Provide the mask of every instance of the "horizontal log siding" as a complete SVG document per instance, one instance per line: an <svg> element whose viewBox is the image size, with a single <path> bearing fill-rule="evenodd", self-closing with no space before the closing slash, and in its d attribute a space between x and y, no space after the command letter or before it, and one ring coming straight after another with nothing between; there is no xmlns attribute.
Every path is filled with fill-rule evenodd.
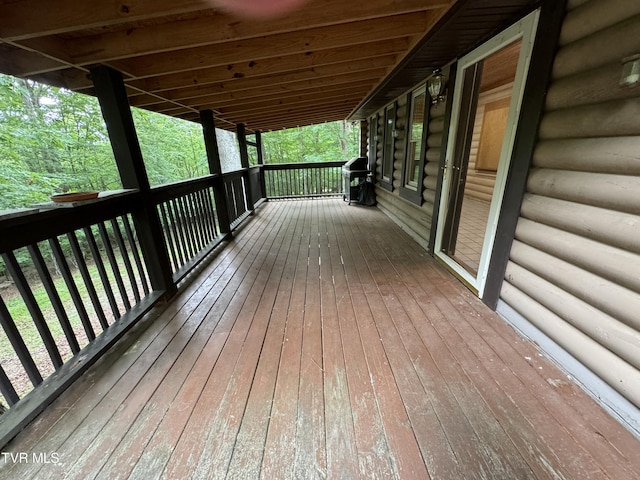
<svg viewBox="0 0 640 480"><path fill-rule="evenodd" d="M623 0L574 0L569 2L546 104L536 149L501 295L502 300L636 406L640 407L640 215L640 86L620 88L621 58L640 51L640 3Z"/></svg>
<svg viewBox="0 0 640 480"><path fill-rule="evenodd" d="M376 155L375 176L377 182L383 177L383 160L384 138L384 112L377 116L377 132L375 141Z"/></svg>
<svg viewBox="0 0 640 480"><path fill-rule="evenodd" d="M407 118L405 113L407 105L407 95L398 99L398 121L396 125L398 129L399 140L396 145L394 171L394 193L381 189L377 189L377 197L378 203L382 210L394 219L403 229L409 233L426 249L429 245L429 239L432 222L437 185L437 178L441 153L443 147L442 142L444 131L445 107L447 103L441 102L435 106L430 103L425 168L423 183L423 204L419 206L400 197L399 193L402 177L402 170L405 154L405 137ZM403 118L399 114L403 112Z"/></svg>
<svg viewBox="0 0 640 480"><path fill-rule="evenodd" d="M429 116L430 120L428 127L427 146L425 168L425 174L423 182L424 190L423 192L424 208L432 213L436 197L438 171L443 147L442 142L445 125L445 102L441 102L436 105L431 104Z"/></svg>
<svg viewBox="0 0 640 480"><path fill-rule="evenodd" d="M394 139L394 152L393 175L393 183L394 195L399 195L399 190L402 186L403 180L402 181L403 166L405 154L406 131L408 120L408 108L407 95L403 95L397 99L396 118L395 129L396 127L396 136Z"/></svg>

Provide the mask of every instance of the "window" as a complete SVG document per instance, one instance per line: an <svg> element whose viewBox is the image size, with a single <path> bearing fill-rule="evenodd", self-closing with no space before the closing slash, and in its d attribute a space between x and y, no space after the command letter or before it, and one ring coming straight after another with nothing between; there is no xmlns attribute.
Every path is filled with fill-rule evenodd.
<svg viewBox="0 0 640 480"><path fill-rule="evenodd" d="M426 127L425 129L428 107L426 102L427 96L425 86L423 86L411 93L409 123L408 122L406 154L403 172L403 186L401 190L401 195L405 198L420 205L422 196L422 190L421 185L423 177L426 136Z"/></svg>
<svg viewBox="0 0 640 480"><path fill-rule="evenodd" d="M390 190L393 188L393 169L395 145L395 137L394 139L396 115L396 106L394 104L386 108L385 113L384 132L384 136L382 164L382 175L381 182L382 186Z"/></svg>

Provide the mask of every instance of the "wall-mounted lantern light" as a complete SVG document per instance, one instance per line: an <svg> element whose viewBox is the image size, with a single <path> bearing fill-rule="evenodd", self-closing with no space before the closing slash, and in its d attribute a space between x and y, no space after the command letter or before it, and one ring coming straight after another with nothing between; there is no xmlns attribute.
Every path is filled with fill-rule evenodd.
<svg viewBox="0 0 640 480"><path fill-rule="evenodd" d="M622 59L622 74L620 80L620 85L624 87L631 87L637 84L640 80L640 54L636 54Z"/></svg>
<svg viewBox="0 0 640 480"><path fill-rule="evenodd" d="M428 78L427 83L427 87L432 100L433 105L437 105L437 104L445 99L444 92L446 84L446 77L442 74L440 69L436 69L431 77Z"/></svg>

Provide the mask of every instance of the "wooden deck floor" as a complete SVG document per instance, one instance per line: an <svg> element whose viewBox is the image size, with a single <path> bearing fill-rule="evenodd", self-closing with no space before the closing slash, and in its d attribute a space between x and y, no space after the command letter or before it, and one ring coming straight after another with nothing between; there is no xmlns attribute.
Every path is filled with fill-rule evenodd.
<svg viewBox="0 0 640 480"><path fill-rule="evenodd" d="M28 453L27 461L14 462L6 455L0 461L0 479L122 478L345 479L369 478L434 479L640 479L640 443L463 287L377 209L349 206L338 200L269 202L258 209L254 218L143 332L142 324L137 339L116 347L9 445L5 452Z"/></svg>

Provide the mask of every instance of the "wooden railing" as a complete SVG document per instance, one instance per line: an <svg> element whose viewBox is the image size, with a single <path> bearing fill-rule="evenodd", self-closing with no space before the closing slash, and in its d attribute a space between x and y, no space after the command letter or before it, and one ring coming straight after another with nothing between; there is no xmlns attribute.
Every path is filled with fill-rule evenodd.
<svg viewBox="0 0 640 480"><path fill-rule="evenodd" d="M268 199L303 197L340 196L343 194L342 166L346 163L340 160L335 162L282 164L266 164L262 166L264 175L265 193Z"/></svg>
<svg viewBox="0 0 640 480"><path fill-rule="evenodd" d="M247 170L243 170L223 175L223 184L225 195L227 199L227 203L229 215L229 221L232 228L242 220L249 210L247 203L247 181L246 183L247 174Z"/></svg>
<svg viewBox="0 0 640 480"><path fill-rule="evenodd" d="M133 191L67 208L61 207L0 220L0 245L1 265L6 275L0 295L0 392L9 411L0 416L0 444L6 441L39 412L58 394L77 378L163 297L172 294L186 274L223 241L239 223L251 213L255 198L263 196L260 188L248 197L252 172L259 185L260 169L245 169L234 173L207 176L154 188L145 194Z"/></svg>
<svg viewBox="0 0 640 480"><path fill-rule="evenodd" d="M147 193L131 191L67 208L56 208L0 219L0 257L6 278L0 291L0 391L9 411L0 416L0 445L7 441L93 363L164 297L171 296L185 276L230 235L262 199L342 195L341 162L311 164L263 165L220 175L213 175L153 188Z"/></svg>
<svg viewBox="0 0 640 480"><path fill-rule="evenodd" d="M223 239L219 224L217 206L215 201L214 182L213 175L194 180L166 185L153 189L153 198L162 227L164 242L170 258L174 283L178 282L213 248Z"/></svg>
<svg viewBox="0 0 640 480"><path fill-rule="evenodd" d="M5 273L10 280L0 294L0 322L3 333L0 337L0 390L9 407L14 405L33 388L39 386L54 372L59 372L114 324L128 321L133 316L142 316L162 294L152 290L147 268L141 250L135 216L137 212L135 205L140 203L140 193L131 193L72 208L60 208L1 221L0 252Z"/></svg>

